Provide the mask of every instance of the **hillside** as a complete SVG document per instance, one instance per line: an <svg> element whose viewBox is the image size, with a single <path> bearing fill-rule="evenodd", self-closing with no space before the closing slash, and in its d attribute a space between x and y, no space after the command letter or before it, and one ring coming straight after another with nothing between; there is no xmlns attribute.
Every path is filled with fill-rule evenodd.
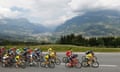
<svg viewBox="0 0 120 72"><path fill-rule="evenodd" d="M67 21L63 24L57 27L55 31L55 32L64 34L77 33L82 34L86 36L112 36L110 35L119 36L120 34L120 28L119 30L120 26L120 13L119 11L109 10L103 10L99 11L90 11L85 13L85 14L77 16Z"/></svg>
<svg viewBox="0 0 120 72"><path fill-rule="evenodd" d="M31 41L32 37L31 35L36 34L43 33L49 31L48 29L43 26L39 24L35 24L30 22L26 19L22 18L16 19L10 19L6 18L4 19L0 19L0 38L3 38L13 40L11 39L15 40L19 40L30 39Z"/></svg>

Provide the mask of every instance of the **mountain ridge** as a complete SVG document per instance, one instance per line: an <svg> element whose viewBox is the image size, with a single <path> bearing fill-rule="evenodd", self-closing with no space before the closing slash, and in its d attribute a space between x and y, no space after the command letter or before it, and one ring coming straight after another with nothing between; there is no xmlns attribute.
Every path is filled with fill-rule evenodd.
<svg viewBox="0 0 120 72"><path fill-rule="evenodd" d="M119 30L120 26L120 15L119 11L107 10L104 10L100 11L96 11L86 12L85 14L74 17L72 19L68 20L63 24L57 27L55 31L55 32L59 32L65 34L75 33L79 33L86 36L108 36L112 35L119 36L120 34L120 28Z"/></svg>

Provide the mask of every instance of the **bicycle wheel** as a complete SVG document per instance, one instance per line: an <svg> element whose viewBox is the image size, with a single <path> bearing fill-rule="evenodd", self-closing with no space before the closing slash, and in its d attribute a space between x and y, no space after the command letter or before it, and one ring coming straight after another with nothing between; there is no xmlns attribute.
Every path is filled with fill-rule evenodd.
<svg viewBox="0 0 120 72"><path fill-rule="evenodd" d="M83 66L81 67L87 67L88 65L87 61L82 61L81 65Z"/></svg>
<svg viewBox="0 0 120 72"><path fill-rule="evenodd" d="M86 57L84 56L82 56L82 61L85 60Z"/></svg>
<svg viewBox="0 0 120 72"><path fill-rule="evenodd" d="M2 67L6 67L6 64L4 63L2 63Z"/></svg>
<svg viewBox="0 0 120 72"><path fill-rule="evenodd" d="M63 63L67 63L68 62L68 58L67 57L63 57L63 60L62 58Z"/></svg>
<svg viewBox="0 0 120 72"><path fill-rule="evenodd" d="M55 68L55 64L53 63L49 63L48 66L50 68Z"/></svg>
<svg viewBox="0 0 120 72"><path fill-rule="evenodd" d="M26 67L26 65L23 61L20 65L21 68L25 69Z"/></svg>
<svg viewBox="0 0 120 72"><path fill-rule="evenodd" d="M94 59L97 60L97 58L98 57L94 56Z"/></svg>
<svg viewBox="0 0 120 72"><path fill-rule="evenodd" d="M42 62L44 61L44 57L42 56L39 57L41 63Z"/></svg>
<svg viewBox="0 0 120 72"><path fill-rule="evenodd" d="M75 63L75 68L81 68L82 66L80 62L79 61L76 65Z"/></svg>
<svg viewBox="0 0 120 72"><path fill-rule="evenodd" d="M97 61L94 62L90 65L94 68L98 68L99 66L99 62Z"/></svg>
<svg viewBox="0 0 120 72"><path fill-rule="evenodd" d="M71 68L70 64L69 63L65 63L65 67L67 68Z"/></svg>
<svg viewBox="0 0 120 72"><path fill-rule="evenodd" d="M55 61L56 65L60 65L61 63L60 59L58 58L57 57Z"/></svg>
<svg viewBox="0 0 120 72"><path fill-rule="evenodd" d="M46 66L45 62L40 62L40 66L42 67L46 67Z"/></svg>
<svg viewBox="0 0 120 72"><path fill-rule="evenodd" d="M34 62L35 67L39 67L39 62Z"/></svg>

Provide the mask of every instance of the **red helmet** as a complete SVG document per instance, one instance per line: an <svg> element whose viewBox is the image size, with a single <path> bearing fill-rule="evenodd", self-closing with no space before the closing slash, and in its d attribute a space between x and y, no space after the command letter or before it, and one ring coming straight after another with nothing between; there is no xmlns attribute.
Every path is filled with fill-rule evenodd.
<svg viewBox="0 0 120 72"><path fill-rule="evenodd" d="M32 53L34 51L32 49L28 49L28 53Z"/></svg>

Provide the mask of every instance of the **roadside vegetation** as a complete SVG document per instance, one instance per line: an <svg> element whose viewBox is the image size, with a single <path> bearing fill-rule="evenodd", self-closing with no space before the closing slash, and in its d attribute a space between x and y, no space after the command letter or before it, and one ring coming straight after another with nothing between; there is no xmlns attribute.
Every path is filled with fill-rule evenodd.
<svg viewBox="0 0 120 72"><path fill-rule="evenodd" d="M35 48L39 48L43 51L47 51L48 48L52 48L56 50L58 52L64 52L68 50L70 48L72 48L73 52L84 52L88 50L92 50L96 52L120 52L120 48L111 48L97 47L86 47L82 46L68 45L37 45L33 46L27 46L29 47L34 49ZM19 45L14 47L21 48L25 48L26 46L22 45L24 46ZM7 48L11 48L15 46L6 46Z"/></svg>
<svg viewBox="0 0 120 72"><path fill-rule="evenodd" d="M75 52L84 52L88 50L92 50L96 52L120 52L120 37L108 36L110 37L90 37L88 38L81 35L69 34L71 35L65 35L60 37L62 38L59 38L55 43L47 42L43 42L45 41L38 43L39 42L34 42L30 41L32 42L18 41L14 41L4 40L0 39L0 46L6 46L6 48L11 48L15 46L17 47L15 48L23 48L27 47L34 48L40 48L44 51L47 51L48 48L52 48L56 50L58 52L64 52L71 48L73 48L71 49Z"/></svg>
<svg viewBox="0 0 120 72"><path fill-rule="evenodd" d="M61 38L56 42L59 44L67 44L81 46L94 47L101 47L114 48L120 48L120 37L118 36L108 36L94 37L86 37L81 35L69 34L71 35L67 35L61 36Z"/></svg>

